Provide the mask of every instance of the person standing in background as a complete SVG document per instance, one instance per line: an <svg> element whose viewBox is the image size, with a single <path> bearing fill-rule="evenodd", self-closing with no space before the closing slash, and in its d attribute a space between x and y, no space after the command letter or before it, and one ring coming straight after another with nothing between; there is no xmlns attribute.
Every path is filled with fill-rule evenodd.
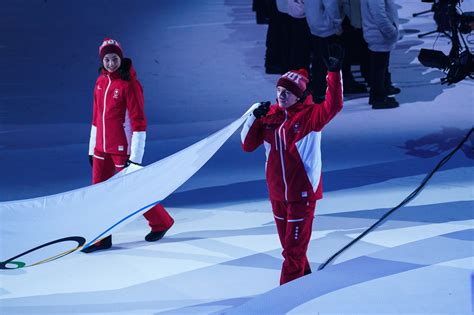
<svg viewBox="0 0 474 315"><path fill-rule="evenodd" d="M305 17L304 4L304 0L288 0L289 29L288 40L288 69L285 69L285 72L291 69L305 69L309 72L311 49L311 34Z"/></svg>
<svg viewBox="0 0 474 315"><path fill-rule="evenodd" d="M370 90L369 103L373 109L385 109L398 107L399 105L395 98L388 96L400 93L400 89L392 85L391 74L389 71L389 65L390 53L394 48L398 40L399 32L399 20L397 8L393 0L361 0L361 8L363 32L364 39L368 44L370 57L369 74L369 80Z"/></svg>
<svg viewBox="0 0 474 315"><path fill-rule="evenodd" d="M342 69L344 85L344 94L366 93L367 89L365 85L356 81L352 73L351 66L357 63L360 65L360 72L365 81L368 82L369 56L368 46L363 37L362 30L362 24L360 4L360 0L343 0L343 8L344 18L342 23L343 29L342 40L344 44L346 54L345 54L343 67Z"/></svg>
<svg viewBox="0 0 474 315"><path fill-rule="evenodd" d="M267 6L267 0L253 0L252 5L252 9L256 14L256 23L259 24L268 24L269 20L269 14Z"/></svg>
<svg viewBox="0 0 474 315"><path fill-rule="evenodd" d="M287 0L267 0L267 9L269 13L269 20L266 39L265 66L265 73L270 74L283 74L288 65L288 40L289 18L287 6Z"/></svg>
<svg viewBox="0 0 474 315"><path fill-rule="evenodd" d="M323 55L327 53L328 48L330 44L341 43L341 36L343 31L342 26L342 4L340 0L306 0L304 5L306 17L311 32L312 52L312 63L310 88L313 93L313 98L316 103L322 102L325 98L327 85L326 82L327 67L323 61Z"/></svg>

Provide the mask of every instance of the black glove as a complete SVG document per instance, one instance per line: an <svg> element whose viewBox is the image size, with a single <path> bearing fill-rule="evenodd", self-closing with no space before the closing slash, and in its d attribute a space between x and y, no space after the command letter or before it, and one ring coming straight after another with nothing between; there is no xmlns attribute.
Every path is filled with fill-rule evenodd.
<svg viewBox="0 0 474 315"><path fill-rule="evenodd" d="M341 70L343 62L344 54L344 48L342 44L342 43L335 41L337 42L334 42L328 43L327 47L323 47L323 60L329 72L338 72Z"/></svg>
<svg viewBox="0 0 474 315"><path fill-rule="evenodd" d="M89 162L91 166L92 168L93 166L93 156L91 155L89 155Z"/></svg>
<svg viewBox="0 0 474 315"><path fill-rule="evenodd" d="M253 115L258 119L265 116L268 112L270 108L271 102L267 101L265 102L260 102L260 105L253 111Z"/></svg>
<svg viewBox="0 0 474 315"><path fill-rule="evenodd" d="M129 164L133 164L141 166L141 164L139 163L134 162L129 159L125 162L125 167L127 167L131 165Z"/></svg>

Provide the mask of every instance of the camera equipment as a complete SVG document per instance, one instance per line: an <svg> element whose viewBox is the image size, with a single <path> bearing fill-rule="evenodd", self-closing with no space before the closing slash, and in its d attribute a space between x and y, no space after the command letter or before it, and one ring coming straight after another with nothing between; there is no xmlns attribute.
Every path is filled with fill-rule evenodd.
<svg viewBox="0 0 474 315"><path fill-rule="evenodd" d="M431 8L432 9L412 14L413 17L430 12L434 13L433 17L437 25L437 27L435 30L424 33L417 35L418 38L422 38L422 37L436 33L443 33L449 30L449 19L447 14L448 10L448 6L450 5L450 1L442 0L421 0L422 2L429 3L433 3Z"/></svg>
<svg viewBox="0 0 474 315"><path fill-rule="evenodd" d="M449 85L460 81L467 77L474 78L474 58L462 34L469 34L474 27L474 12L466 12L461 14L458 9L462 0L439 0L429 1L424 0L423 2L434 2L433 7L437 8L434 14L434 18L438 26L438 31L444 34L451 39L452 46L448 57L442 51L427 49L421 49L417 59L425 66L428 67L437 68L447 72L447 76L441 79L441 83Z"/></svg>

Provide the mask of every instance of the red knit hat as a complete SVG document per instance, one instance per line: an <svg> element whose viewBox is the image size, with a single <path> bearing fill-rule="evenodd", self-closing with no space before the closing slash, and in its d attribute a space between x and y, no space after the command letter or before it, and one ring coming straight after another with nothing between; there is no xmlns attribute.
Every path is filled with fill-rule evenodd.
<svg viewBox="0 0 474 315"><path fill-rule="evenodd" d="M292 70L286 73L281 76L277 83L277 87L280 86L285 88L291 92L299 98L301 98L306 88L309 81L308 78L308 72L304 69L297 70Z"/></svg>
<svg viewBox="0 0 474 315"><path fill-rule="evenodd" d="M113 39L109 38L105 38L99 48L99 55L101 60L103 59L106 54L113 53L117 54L120 58L121 59L123 59L123 52L121 46L119 42Z"/></svg>

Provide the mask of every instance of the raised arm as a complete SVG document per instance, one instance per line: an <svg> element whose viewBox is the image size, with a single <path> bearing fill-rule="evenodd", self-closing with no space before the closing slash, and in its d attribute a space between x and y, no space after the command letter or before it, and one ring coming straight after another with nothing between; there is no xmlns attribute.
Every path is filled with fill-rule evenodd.
<svg viewBox="0 0 474 315"><path fill-rule="evenodd" d="M327 79L327 83L326 98L324 102L320 104L315 104L316 108L313 110L311 118L312 129L316 131L320 131L338 112L342 110L343 105L342 82L342 75L340 71L338 72L328 72Z"/></svg>

